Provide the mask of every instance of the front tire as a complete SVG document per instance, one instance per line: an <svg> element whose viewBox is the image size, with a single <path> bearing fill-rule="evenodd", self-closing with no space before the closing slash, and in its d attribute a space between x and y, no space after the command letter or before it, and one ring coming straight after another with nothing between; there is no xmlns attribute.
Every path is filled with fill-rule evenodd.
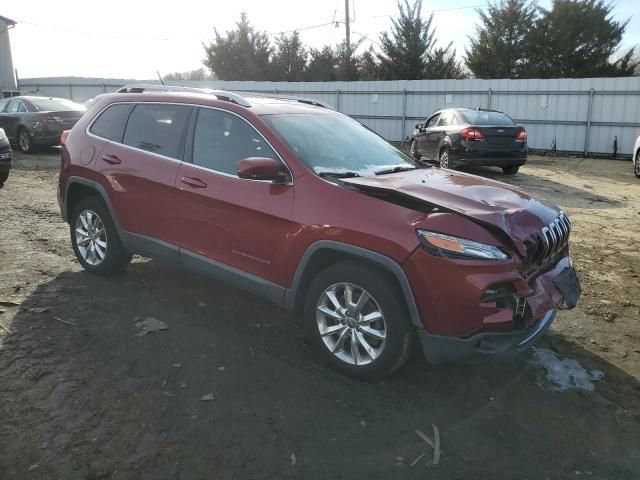
<svg viewBox="0 0 640 480"><path fill-rule="evenodd" d="M4 173L0 173L0 186L2 186L7 180L9 176L9 172L2 172Z"/></svg>
<svg viewBox="0 0 640 480"><path fill-rule="evenodd" d="M420 160L422 156L421 155L418 151L417 148L417 142L416 140L412 140L410 146L410 156L415 160Z"/></svg>
<svg viewBox="0 0 640 480"><path fill-rule="evenodd" d="M345 261L327 267L312 281L306 294L304 319L313 345L326 362L336 370L361 380L373 380L387 376L403 365L409 356L413 339L413 329L409 321L406 306L399 300L402 296L397 287L385 273L373 267L353 261Z"/></svg>
<svg viewBox="0 0 640 480"><path fill-rule="evenodd" d="M18 148L24 153L33 153L34 149L33 141L29 132L25 128L21 128L18 132Z"/></svg>
<svg viewBox="0 0 640 480"><path fill-rule="evenodd" d="M634 167L634 172L636 177L639 178L640 178L640 151L638 151L635 158Z"/></svg>
<svg viewBox="0 0 640 480"><path fill-rule="evenodd" d="M124 271L131 260L131 254L127 252L121 241L114 223L109 212L104 203L99 197L90 197L82 200L76 205L70 219L70 232L72 245L77 258L85 270L91 273L99 275L109 275Z"/></svg>
<svg viewBox="0 0 640 480"><path fill-rule="evenodd" d="M503 173L507 175L512 175L516 174L519 170L519 166L517 165L512 165L510 166L502 167Z"/></svg>

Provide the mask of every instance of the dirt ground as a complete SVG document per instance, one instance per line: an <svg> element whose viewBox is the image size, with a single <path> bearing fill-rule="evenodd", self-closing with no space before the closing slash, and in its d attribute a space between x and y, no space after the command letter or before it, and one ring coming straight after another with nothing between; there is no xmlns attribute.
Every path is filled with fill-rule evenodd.
<svg viewBox="0 0 640 480"><path fill-rule="evenodd" d="M585 291L578 308L560 314L539 348L516 359L478 364L429 367L417 353L405 368L383 383L365 384L337 375L316 361L297 319L264 301L204 277L139 257L122 276L106 279L85 274L73 257L66 225L60 220L55 193L58 161L54 150L35 156L21 156L0 196L0 299L6 303L0 306L0 479L289 479L384 479L388 478L553 480L579 478L617 480L640 479L640 182L633 176L631 162L533 157L517 176L506 178L496 169L480 169L473 172L513 183L559 204L570 213L574 226L570 249ZM534 359L545 347L562 359L605 374L592 391L576 389L559 391ZM155 317L169 325L167 330L138 337L135 318ZM442 456L435 466L432 448L415 433L418 429L433 439L433 424L439 428Z"/></svg>

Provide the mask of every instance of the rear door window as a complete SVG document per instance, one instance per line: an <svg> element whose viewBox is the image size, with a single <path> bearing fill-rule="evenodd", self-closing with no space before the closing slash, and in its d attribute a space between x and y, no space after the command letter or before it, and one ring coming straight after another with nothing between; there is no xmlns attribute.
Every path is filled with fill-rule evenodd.
<svg viewBox="0 0 640 480"><path fill-rule="evenodd" d="M194 131L193 146L193 164L216 171L232 175L237 175L237 167L240 160L250 157L266 157L274 159L278 158L275 153L258 132L244 120L235 115L219 110L203 108L199 109Z"/></svg>
<svg viewBox="0 0 640 480"><path fill-rule="evenodd" d="M108 140L121 140L122 135L128 114L133 107L131 104L115 104L104 110L92 124L89 130L92 134Z"/></svg>
<svg viewBox="0 0 640 480"><path fill-rule="evenodd" d="M185 126L191 107L179 105L159 104L137 104L128 120L124 134L123 143L132 147L169 157L178 159L182 157L181 141Z"/></svg>
<svg viewBox="0 0 640 480"><path fill-rule="evenodd" d="M438 122L438 126L448 126L453 124L454 115L452 111L447 111L442 114Z"/></svg>

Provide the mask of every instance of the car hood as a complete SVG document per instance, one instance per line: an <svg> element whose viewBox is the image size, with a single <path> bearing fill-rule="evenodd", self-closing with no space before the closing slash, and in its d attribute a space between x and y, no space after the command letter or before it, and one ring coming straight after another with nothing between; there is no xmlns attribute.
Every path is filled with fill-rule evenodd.
<svg viewBox="0 0 640 480"><path fill-rule="evenodd" d="M454 212L488 227L493 230L498 229L511 240L521 255L526 255L524 241L543 227L550 224L559 214L559 209L554 205L511 185L460 172L436 168L426 168L373 177L359 177L343 179L343 183L356 188L364 193L382 192L410 198L414 204L417 199L429 208Z"/></svg>

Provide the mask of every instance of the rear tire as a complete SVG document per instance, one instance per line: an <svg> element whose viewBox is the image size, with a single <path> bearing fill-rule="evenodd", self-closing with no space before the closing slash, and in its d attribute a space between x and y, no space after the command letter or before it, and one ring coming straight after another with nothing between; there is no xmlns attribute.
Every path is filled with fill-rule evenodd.
<svg viewBox="0 0 640 480"><path fill-rule="evenodd" d="M18 148L24 153L33 153L35 148L30 134L26 128L20 128L17 133Z"/></svg>
<svg viewBox="0 0 640 480"><path fill-rule="evenodd" d="M9 176L9 172L2 172L4 173L0 173L0 186L2 186L7 180Z"/></svg>
<svg viewBox="0 0 640 480"><path fill-rule="evenodd" d="M445 147L446 148L442 148L439 154L438 159L439 166L442 168L452 168L451 165L450 157L449 153L449 149Z"/></svg>
<svg viewBox="0 0 640 480"><path fill-rule="evenodd" d="M361 380L373 380L387 376L402 366L409 356L413 341L413 329L409 321L406 307L400 300L402 296L394 282L383 272L374 267L354 261L344 261L327 267L314 278L307 291L305 300L304 319L309 336L314 346L325 362L340 372Z"/></svg>
<svg viewBox="0 0 640 480"><path fill-rule="evenodd" d="M96 196L83 199L74 208L70 220L70 231L72 246L78 260L85 270L91 273L99 275L110 275L124 271L130 262L133 255L127 252L120 239L118 232L107 208L101 198Z"/></svg>
<svg viewBox="0 0 640 480"><path fill-rule="evenodd" d="M512 175L516 174L519 170L519 166L515 165L510 165L512 166L502 167L502 169L504 174L508 175Z"/></svg>
<svg viewBox="0 0 640 480"><path fill-rule="evenodd" d="M639 178L640 178L640 151L638 151L635 158L634 167L634 172L636 177Z"/></svg>

